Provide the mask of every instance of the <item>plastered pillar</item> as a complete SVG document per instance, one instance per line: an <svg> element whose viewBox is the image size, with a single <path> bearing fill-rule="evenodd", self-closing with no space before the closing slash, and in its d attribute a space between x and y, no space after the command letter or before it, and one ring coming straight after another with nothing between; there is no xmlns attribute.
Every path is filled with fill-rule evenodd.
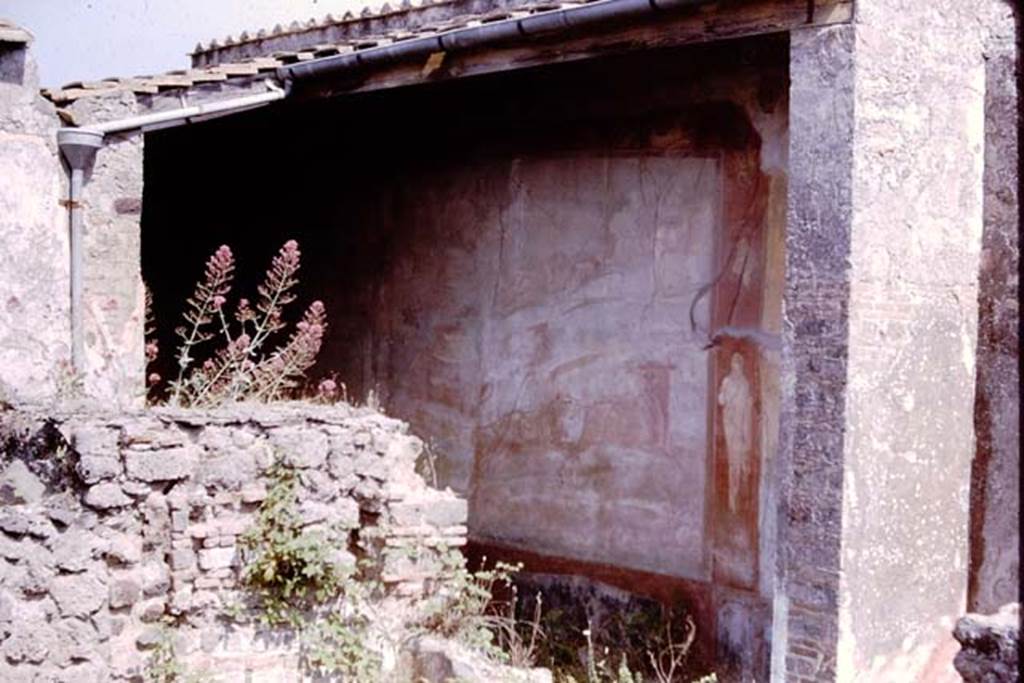
<svg viewBox="0 0 1024 683"><path fill-rule="evenodd" d="M779 470L781 495L772 679L791 681L954 681L952 622L966 609L970 470L974 449L974 402L979 253L981 248L985 78L980 25L970 3L860 0L853 24L793 33L791 45L790 184L784 312L783 397Z"/></svg>
<svg viewBox="0 0 1024 683"><path fill-rule="evenodd" d="M135 132L107 135L86 178L83 195L84 249L84 337L85 365L80 379L82 392L87 400L100 401L109 406L141 406L145 398L144 318L145 300L141 269L141 227L144 135ZM107 96L95 96L77 101L70 109L78 125L128 118L138 114L135 96L131 93L120 92Z"/></svg>

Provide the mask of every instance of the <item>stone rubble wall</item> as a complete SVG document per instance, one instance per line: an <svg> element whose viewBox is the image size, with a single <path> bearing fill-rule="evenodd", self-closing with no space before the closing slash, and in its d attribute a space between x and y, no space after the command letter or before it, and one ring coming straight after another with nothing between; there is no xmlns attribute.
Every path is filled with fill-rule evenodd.
<svg viewBox="0 0 1024 683"><path fill-rule="evenodd" d="M414 469L423 444L401 422L372 411L341 405L284 404L277 406L242 406L205 413L166 409L116 415L79 414L38 419L11 411L0 413L0 447L4 452L0 491L0 681L89 681L138 680L158 643L167 638L164 623L173 619L175 651L187 670L220 680L298 680L296 652L285 634L261 633L225 619L225 611L240 598L238 537L251 526L268 489L267 468L278 458L300 473L299 509L306 525L347 529L348 539L334 549L339 563L353 562L371 537L381 538L384 580L398 596L415 596L440 569L439 552L465 543L467 504L452 492L430 489Z"/></svg>
<svg viewBox="0 0 1024 683"><path fill-rule="evenodd" d="M961 650L954 659L956 669L966 683L998 683L1019 681L1020 603L1007 603L993 615L969 614L959 620L954 631L954 636L961 645Z"/></svg>

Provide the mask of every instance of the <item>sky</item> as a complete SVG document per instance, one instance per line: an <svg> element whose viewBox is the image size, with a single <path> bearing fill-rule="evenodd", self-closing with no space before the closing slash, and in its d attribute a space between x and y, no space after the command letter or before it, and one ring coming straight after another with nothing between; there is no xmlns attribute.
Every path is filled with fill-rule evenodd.
<svg viewBox="0 0 1024 683"><path fill-rule="evenodd" d="M8 19L32 32L36 39L31 48L39 67L42 86L52 87L76 80L96 80L113 76L145 75L189 67L188 54L198 42L207 43L214 38L222 42L226 34L236 36L244 30L252 33L261 28L272 28L277 22L286 25L296 20L304 22L313 17L320 18L329 13L338 16L348 10L358 10L367 4L380 5L359 0L0 0L0 17Z"/></svg>

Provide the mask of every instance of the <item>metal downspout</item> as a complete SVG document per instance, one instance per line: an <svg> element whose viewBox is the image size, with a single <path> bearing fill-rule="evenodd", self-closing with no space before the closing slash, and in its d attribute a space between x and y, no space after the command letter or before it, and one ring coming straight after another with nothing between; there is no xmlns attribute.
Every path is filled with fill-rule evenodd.
<svg viewBox="0 0 1024 683"><path fill-rule="evenodd" d="M58 144L70 171L68 207L69 212L70 290L71 359L73 371L80 377L85 368L84 357L83 264L83 237L82 194L86 169L92 165L96 152L103 145L103 134L85 129L63 129L58 132Z"/></svg>
<svg viewBox="0 0 1024 683"><path fill-rule="evenodd" d="M93 164L97 150L103 146L106 134L131 130L144 131L186 124L220 115L242 111L266 105L284 98L287 92L270 81L266 81L269 92L222 101L182 108L77 128L60 128L57 134L58 146L69 170L69 191L66 203L69 213L71 362L74 373L80 378L85 371L84 318L84 250L82 201L86 172Z"/></svg>

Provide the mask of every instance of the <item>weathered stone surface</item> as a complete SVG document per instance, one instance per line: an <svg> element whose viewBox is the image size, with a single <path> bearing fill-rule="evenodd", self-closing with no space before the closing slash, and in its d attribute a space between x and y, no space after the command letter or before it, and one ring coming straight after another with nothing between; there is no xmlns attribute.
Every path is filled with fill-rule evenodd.
<svg viewBox="0 0 1024 683"><path fill-rule="evenodd" d="M0 648L8 661L14 663L24 662L37 663L43 662L48 654L46 643L40 636L48 630L46 623L27 623L23 622L20 628L13 632Z"/></svg>
<svg viewBox="0 0 1024 683"><path fill-rule="evenodd" d="M302 430L290 427L275 428L271 433L271 441L279 456L285 462L297 468L314 468L321 467L326 461L328 450L328 441L326 435L318 431Z"/></svg>
<svg viewBox="0 0 1024 683"><path fill-rule="evenodd" d="M109 605L112 609L116 609L130 606L139 601L142 595L142 588L138 580L133 577L125 577L114 580L110 585L109 598Z"/></svg>
<svg viewBox="0 0 1024 683"><path fill-rule="evenodd" d="M349 529L359 529L366 542L377 535L386 545L388 533L375 526L391 518L362 517L362 509L370 506L386 514L390 504L382 483L353 467L350 477L375 483L358 495L327 473L325 423L337 434L348 434L377 472L388 472L389 452L397 454L396 470L404 471L408 439L400 450L388 450L389 438L401 436L391 419L353 419L349 407L302 406L230 409L208 416L184 411L110 417L76 417L72 432L81 435L82 459L129 464L125 469L76 467L62 491L44 491L36 506L16 505L0 509L0 611L0 633L13 632L15 624L31 624L33 639L10 639L0 647L6 666L32 668L32 679L57 680L57 671L99 675L102 680L139 677L146 650L155 645L153 628L169 613L192 627L218 629L225 605L239 600L237 540L252 524L271 483L253 464L258 451L272 452L262 424L270 430L285 430L296 444L307 430L319 444L305 461L322 467L300 469L298 512L309 531L330 539L329 559L346 572L356 566L356 558L349 550ZM465 542L465 503L459 505L452 494L428 489L418 477L399 476L403 499L420 506L399 513L444 521L454 515L460 523L443 529L443 537L454 545ZM436 558L442 529L427 525L423 533L403 535L402 553L423 555L423 561L390 568L397 596L414 596L441 567ZM231 630L213 650L218 662L245 663L264 657L270 681L297 655L291 645L270 653L254 633ZM184 643L181 657L187 661L201 650L197 637ZM56 508L62 509L60 529L51 523ZM166 464L160 460L185 451L186 457ZM234 435L236 419L245 424L238 439ZM215 427L212 437L204 437L207 426Z"/></svg>
<svg viewBox="0 0 1024 683"><path fill-rule="evenodd" d="M434 499L421 501L413 500L396 502L390 506L391 515L395 524L406 526L413 526L423 524L429 524L439 527L445 527L463 524L467 518L467 505L465 500L453 495L446 499Z"/></svg>
<svg viewBox="0 0 1024 683"><path fill-rule="evenodd" d="M452 641L435 638L420 638L403 651L402 666L399 672L399 680L403 683L445 683L453 680L468 683L491 683L497 681L512 683L552 683L552 673L545 669L522 670L498 665Z"/></svg>
<svg viewBox="0 0 1024 683"><path fill-rule="evenodd" d="M53 637L49 645L48 661L62 667L66 667L74 661L86 660L94 656L97 637L95 630L90 623L81 619L72 618L63 620L53 626L52 633Z"/></svg>
<svg viewBox="0 0 1024 683"><path fill-rule="evenodd" d="M147 562L141 567L142 587L144 595L151 597L165 594L171 589L171 581L170 574L166 565L161 562Z"/></svg>
<svg viewBox="0 0 1024 683"><path fill-rule="evenodd" d="M179 480L186 478L194 472L195 464L197 455L195 449L189 446L179 446L171 448L150 450L128 449L125 455L125 467L127 475L132 478L147 482L155 482Z"/></svg>
<svg viewBox="0 0 1024 683"><path fill-rule="evenodd" d="M112 479L120 475L122 470L121 462L115 456L106 456L82 455L76 466L76 470L82 481L87 484L94 484L100 481Z"/></svg>
<svg viewBox="0 0 1024 683"><path fill-rule="evenodd" d="M163 636L159 628L151 627L139 633L135 641L139 648L144 649L150 649L156 647L161 641Z"/></svg>
<svg viewBox="0 0 1024 683"><path fill-rule="evenodd" d="M205 571L230 568L234 563L236 556L236 550L232 547L218 547L216 548L204 548L198 552L198 564L201 569Z"/></svg>
<svg viewBox="0 0 1024 683"><path fill-rule="evenodd" d="M123 507L132 503L132 499L124 493L120 485L116 483L102 483L91 487L87 492L84 498L85 504L96 509L105 510L119 507Z"/></svg>
<svg viewBox="0 0 1024 683"><path fill-rule="evenodd" d="M136 536L123 533L117 533L108 539L106 553L107 557L117 563L124 565L132 565L141 561L142 557L142 542L140 538Z"/></svg>
<svg viewBox="0 0 1024 683"><path fill-rule="evenodd" d="M45 491L45 486L29 469L21 460L15 460L8 465L0 476L0 505L35 503L41 499Z"/></svg>
<svg viewBox="0 0 1024 683"><path fill-rule="evenodd" d="M214 451L215 455L202 459L197 479L206 485L232 489L237 489L254 478L257 469L255 449L243 449L231 448L230 450Z"/></svg>
<svg viewBox="0 0 1024 683"><path fill-rule="evenodd" d="M136 609L136 614L140 622L148 624L156 622L163 618L166 610L166 599L162 598L151 598L139 604Z"/></svg>
<svg viewBox="0 0 1024 683"><path fill-rule="evenodd" d="M40 538L48 538L57 532L46 516L14 508L5 509L0 509L0 530L14 536L28 535Z"/></svg>
<svg viewBox="0 0 1024 683"><path fill-rule="evenodd" d="M977 450L972 473L971 582L968 609L973 612L991 613L1005 603L1018 599L1020 579L1020 388L1019 373L1020 351L1019 328L1020 201L1018 181L1021 123L1018 118L1020 54L1011 2L979 2L978 15L991 31L985 47L986 94L985 129L984 220L980 274L975 425L977 436Z"/></svg>
<svg viewBox="0 0 1024 683"><path fill-rule="evenodd" d="M177 571L190 569L195 565L196 559L196 553L190 549L184 548L179 548L171 551L170 556L170 565L172 570Z"/></svg>
<svg viewBox="0 0 1024 683"><path fill-rule="evenodd" d="M79 529L70 529L59 537L53 552L53 561L56 567L65 572L74 573L81 573L90 568L95 557L99 555L103 542L91 532Z"/></svg>
<svg viewBox="0 0 1024 683"><path fill-rule="evenodd" d="M119 430L103 425L73 424L70 439L75 450L81 457L106 458L117 458L119 454Z"/></svg>
<svg viewBox="0 0 1024 683"><path fill-rule="evenodd" d="M34 60L27 54L30 68L18 75L18 82L0 82L0 293L0 391L10 399L29 401L51 400L66 388L70 357L69 271L67 217L59 202L65 195L65 174L55 145L56 131L60 124L52 105L42 99L30 75L25 83L19 79L34 72Z"/></svg>
<svg viewBox="0 0 1024 683"><path fill-rule="evenodd" d="M789 216L786 232L786 275L780 465L779 555L772 674L786 680L950 680L953 646L946 626L961 612L966 594L969 469L973 455L974 353L977 324L977 278L982 229L984 66L976 4L947 0L927 4L859 0L852 24L792 33L790 74Z"/></svg>
<svg viewBox="0 0 1024 683"><path fill-rule="evenodd" d="M93 575L83 574L61 575L54 578L50 585L49 591L55 602L62 616L71 617L87 617L98 610L106 602L108 593L105 584Z"/></svg>
<svg viewBox="0 0 1024 683"><path fill-rule="evenodd" d="M953 635L962 647L954 661L957 670L966 683L992 683L1015 682L1020 680L1019 660L1020 646L1020 603L1011 603L1004 606L994 615L969 614L958 621Z"/></svg>

